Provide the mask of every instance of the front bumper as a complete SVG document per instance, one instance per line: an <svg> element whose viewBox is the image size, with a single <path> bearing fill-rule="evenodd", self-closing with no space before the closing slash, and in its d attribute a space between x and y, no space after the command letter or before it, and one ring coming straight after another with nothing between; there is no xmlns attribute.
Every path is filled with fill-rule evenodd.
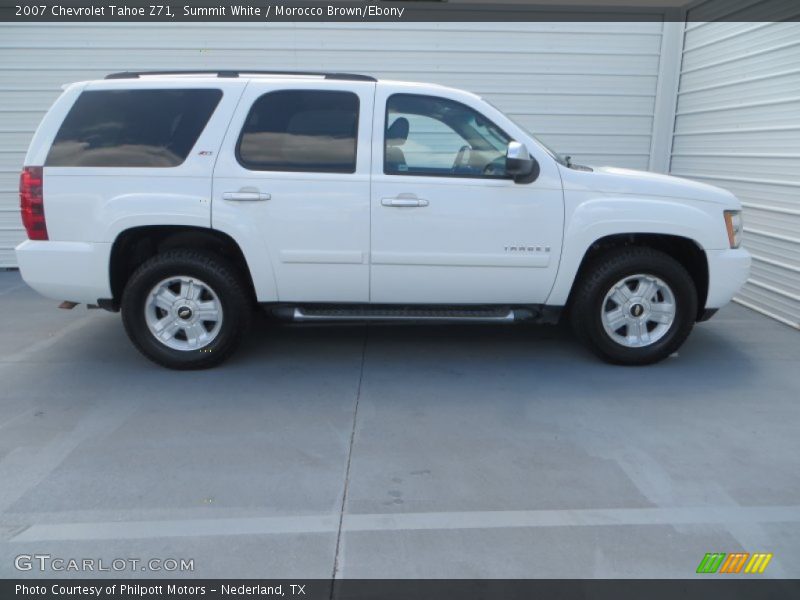
<svg viewBox="0 0 800 600"><path fill-rule="evenodd" d="M96 303L98 299L111 297L109 266L111 243L94 243L27 240L16 247L16 256L23 280L36 291L49 298L89 304Z"/></svg>
<svg viewBox="0 0 800 600"><path fill-rule="evenodd" d="M743 248L736 249L716 250L706 250L709 270L709 288L705 309L719 309L728 303L741 288L748 279L752 260L748 251Z"/></svg>

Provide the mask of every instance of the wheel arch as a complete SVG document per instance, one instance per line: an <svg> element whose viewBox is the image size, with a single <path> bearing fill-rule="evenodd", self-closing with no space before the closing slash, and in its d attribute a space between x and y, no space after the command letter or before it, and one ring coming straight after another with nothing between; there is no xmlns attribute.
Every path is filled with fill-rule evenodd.
<svg viewBox="0 0 800 600"><path fill-rule="evenodd" d="M670 234L648 233L623 233L604 236L594 241L585 251L573 278L565 304L568 308L571 303L577 284L585 274L587 268L594 260L613 249L625 247L648 247L662 252L673 258L686 269L693 281L697 292L698 302L698 313L696 318L700 320L704 312L709 288L709 270L708 259L705 251L699 243L689 238Z"/></svg>
<svg viewBox="0 0 800 600"><path fill-rule="evenodd" d="M232 264L245 282L254 302L256 301L256 286L251 268L240 246L230 235L214 229L200 227L179 225L149 225L129 228L119 233L112 244L109 263L109 274L112 296L105 309L118 310L125 285L135 270L149 258L167 250L182 248L204 250L220 255Z"/></svg>

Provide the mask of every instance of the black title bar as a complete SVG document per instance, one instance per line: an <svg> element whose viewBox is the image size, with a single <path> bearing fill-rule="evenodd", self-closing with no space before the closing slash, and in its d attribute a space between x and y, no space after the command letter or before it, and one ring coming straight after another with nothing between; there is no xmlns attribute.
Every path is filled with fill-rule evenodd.
<svg viewBox="0 0 800 600"><path fill-rule="evenodd" d="M713 575L691 580L347 580L114 580L106 579L84 580L0 580L0 598L6 600L27 598L31 600L73 600L91 598L99 600L143 600L193 598L216 600L228 598L255 600L282 598L297 600L527 600L535 599L557 600L712 600L721 599L774 600L800 597L800 581L733 578Z"/></svg>
<svg viewBox="0 0 800 600"><path fill-rule="evenodd" d="M114 0L108 1L70 0L0 0L0 21L11 22L326 22L403 22L612 21L800 21L800 3L795 0L771 0L749 4L719 0L617 0L606 5L601 1L590 3L573 0L542 2L520 0L516 2L480 3L462 0L449 0L445 2L364 0L326 1L210 0Z"/></svg>

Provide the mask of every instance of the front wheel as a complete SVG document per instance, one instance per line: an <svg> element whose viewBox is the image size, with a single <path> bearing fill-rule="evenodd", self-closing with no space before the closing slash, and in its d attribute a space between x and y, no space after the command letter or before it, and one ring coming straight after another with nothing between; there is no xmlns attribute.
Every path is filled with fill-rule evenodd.
<svg viewBox="0 0 800 600"><path fill-rule="evenodd" d="M140 352L156 363L172 369L201 369L219 364L234 352L250 321L251 305L246 287L238 274L226 261L212 254L194 250L173 250L155 256L147 261L133 274L125 288L121 304L122 317L127 334Z"/></svg>
<svg viewBox="0 0 800 600"><path fill-rule="evenodd" d="M683 266L665 253L642 247L631 247L611 251L588 264L582 278L577 285L570 311L573 328L580 339L602 358L612 363L630 365L643 365L655 363L674 353L689 336L697 315L697 294L692 278Z"/></svg>

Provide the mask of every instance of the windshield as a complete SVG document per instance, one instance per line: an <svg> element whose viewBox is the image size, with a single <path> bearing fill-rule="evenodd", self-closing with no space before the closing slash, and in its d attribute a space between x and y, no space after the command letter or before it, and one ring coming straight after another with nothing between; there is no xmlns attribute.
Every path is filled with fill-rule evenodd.
<svg viewBox="0 0 800 600"><path fill-rule="evenodd" d="M570 166L570 162L535 135L529 131L526 127L501 110L491 102L482 97L484 102L485 102L500 112L513 123L527 134L534 139L560 164L564 166Z"/></svg>

